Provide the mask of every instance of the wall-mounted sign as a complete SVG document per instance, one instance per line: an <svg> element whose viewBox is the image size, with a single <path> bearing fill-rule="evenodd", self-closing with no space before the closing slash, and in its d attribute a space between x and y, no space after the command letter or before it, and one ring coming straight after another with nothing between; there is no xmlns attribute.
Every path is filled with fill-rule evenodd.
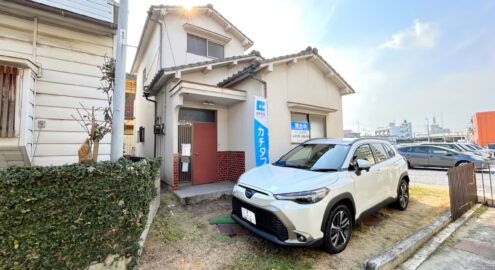
<svg viewBox="0 0 495 270"><path fill-rule="evenodd" d="M181 155L184 156L191 156L191 144L182 144L182 148L181 146L182 151Z"/></svg>
<svg viewBox="0 0 495 270"><path fill-rule="evenodd" d="M266 99L262 97L255 96L254 124L254 138L255 148L256 166L261 166L269 163L269 146L268 125L267 112Z"/></svg>
<svg viewBox="0 0 495 270"><path fill-rule="evenodd" d="M310 136L309 123L305 122L301 122L293 121L291 123L291 142L294 143L301 143L305 141L310 139Z"/></svg>

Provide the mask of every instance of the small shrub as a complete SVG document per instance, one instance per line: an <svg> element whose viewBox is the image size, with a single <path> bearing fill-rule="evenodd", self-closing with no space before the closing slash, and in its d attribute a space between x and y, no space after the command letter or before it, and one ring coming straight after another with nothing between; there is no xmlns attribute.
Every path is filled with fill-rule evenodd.
<svg viewBox="0 0 495 270"><path fill-rule="evenodd" d="M0 269L84 269L94 262L103 262L108 255L115 254L132 259L127 268L131 268L135 265L139 248L138 241L147 221L150 203L156 195L154 182L161 164L161 159L149 159L134 163L121 158L118 162L106 162L45 167L13 167L0 171Z"/></svg>

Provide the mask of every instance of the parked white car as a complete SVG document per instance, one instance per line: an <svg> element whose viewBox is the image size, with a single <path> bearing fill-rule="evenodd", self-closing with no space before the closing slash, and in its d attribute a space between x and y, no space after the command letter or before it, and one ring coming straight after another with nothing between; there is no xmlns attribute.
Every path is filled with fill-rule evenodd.
<svg viewBox="0 0 495 270"><path fill-rule="evenodd" d="M257 235L280 245L297 246L316 246L323 245L324 249L330 253L338 253L345 249L351 236L352 228L359 221L383 207L392 203L400 210L406 210L409 200L409 181L406 162L387 141L372 139L314 139L297 146L273 164L251 169L241 176L233 191L233 205L232 218L243 227Z"/></svg>

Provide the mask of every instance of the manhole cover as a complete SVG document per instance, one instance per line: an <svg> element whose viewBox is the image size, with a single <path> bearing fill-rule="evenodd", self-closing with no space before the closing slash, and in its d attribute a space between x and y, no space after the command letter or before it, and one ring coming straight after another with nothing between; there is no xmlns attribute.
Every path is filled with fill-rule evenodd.
<svg viewBox="0 0 495 270"><path fill-rule="evenodd" d="M362 223L367 226L373 226L380 222L381 219L378 217L374 215L370 215L372 216L369 216L362 220Z"/></svg>
<svg viewBox="0 0 495 270"><path fill-rule="evenodd" d="M237 224L217 224L219 231L222 235L231 236L239 235L244 234L247 232L241 227Z"/></svg>

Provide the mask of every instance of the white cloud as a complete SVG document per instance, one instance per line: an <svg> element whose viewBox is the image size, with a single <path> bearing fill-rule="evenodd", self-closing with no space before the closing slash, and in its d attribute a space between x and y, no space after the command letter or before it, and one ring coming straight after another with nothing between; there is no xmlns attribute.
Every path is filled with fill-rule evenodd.
<svg viewBox="0 0 495 270"><path fill-rule="evenodd" d="M415 20L412 26L395 34L393 34L391 40L388 41L380 45L379 48L403 49L408 48L418 47L425 48L432 48L435 46L437 35L437 31L432 27L431 23L427 22L423 23L418 20Z"/></svg>

